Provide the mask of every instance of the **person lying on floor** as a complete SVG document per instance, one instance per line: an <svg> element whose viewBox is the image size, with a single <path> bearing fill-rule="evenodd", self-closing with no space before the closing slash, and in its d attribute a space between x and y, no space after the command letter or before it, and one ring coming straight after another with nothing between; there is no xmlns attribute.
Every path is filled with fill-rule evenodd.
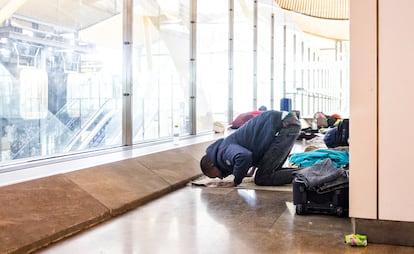
<svg viewBox="0 0 414 254"><path fill-rule="evenodd" d="M200 159L200 166L203 174L211 178L218 178L223 179L229 175L234 174L234 182L222 182L214 183L214 187L234 187L240 184L244 177L254 175L254 180L255 184L265 186L276 186L291 183L293 179L292 173L298 169L290 168L282 168L300 132L301 128L300 121L292 113L281 111L270 110L262 113L249 121L227 137L219 139L207 147L206 154Z"/></svg>

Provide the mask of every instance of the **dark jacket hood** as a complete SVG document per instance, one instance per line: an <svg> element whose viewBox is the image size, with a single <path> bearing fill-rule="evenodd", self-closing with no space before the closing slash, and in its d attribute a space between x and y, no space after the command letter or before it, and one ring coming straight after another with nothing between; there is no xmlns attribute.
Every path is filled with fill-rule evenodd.
<svg viewBox="0 0 414 254"><path fill-rule="evenodd" d="M224 139L222 138L215 141L215 142L207 147L206 152L207 157L212 161L214 165L218 166L217 154L218 152L219 147L223 141Z"/></svg>

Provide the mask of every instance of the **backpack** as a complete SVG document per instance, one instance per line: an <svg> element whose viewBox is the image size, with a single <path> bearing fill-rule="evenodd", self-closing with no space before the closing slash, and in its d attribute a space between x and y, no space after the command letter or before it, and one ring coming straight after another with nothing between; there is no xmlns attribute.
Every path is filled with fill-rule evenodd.
<svg viewBox="0 0 414 254"><path fill-rule="evenodd" d="M349 119L343 119L338 125L332 128L328 129L328 130L325 134L324 138L324 142L328 148L334 148L340 146L349 146L348 140L349 136Z"/></svg>
<svg viewBox="0 0 414 254"><path fill-rule="evenodd" d="M331 127L335 125L333 124L335 124L337 120L336 118L332 116L326 115L327 121L327 127Z"/></svg>
<svg viewBox="0 0 414 254"><path fill-rule="evenodd" d="M349 138L349 119L344 119L338 124L337 129L338 127L337 136L338 142L338 146L349 146L348 140Z"/></svg>

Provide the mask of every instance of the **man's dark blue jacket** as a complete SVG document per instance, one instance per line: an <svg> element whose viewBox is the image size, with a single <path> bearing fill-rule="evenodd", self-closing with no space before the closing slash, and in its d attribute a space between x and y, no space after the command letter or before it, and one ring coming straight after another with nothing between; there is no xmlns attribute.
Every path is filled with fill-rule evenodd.
<svg viewBox="0 0 414 254"><path fill-rule="evenodd" d="M260 161L264 154L268 149L272 142L276 133L280 131L282 127L282 112L271 110L269 110L253 118L236 131L225 138L221 138L212 144L205 150L208 157L221 171L224 177L233 174L234 176L234 181L236 185L240 184L251 166L255 166Z"/></svg>

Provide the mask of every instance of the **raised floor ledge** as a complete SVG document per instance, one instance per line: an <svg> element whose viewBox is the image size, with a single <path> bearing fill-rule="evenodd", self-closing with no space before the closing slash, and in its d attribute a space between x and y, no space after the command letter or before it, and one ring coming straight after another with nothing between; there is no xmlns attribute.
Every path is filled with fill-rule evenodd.
<svg viewBox="0 0 414 254"><path fill-rule="evenodd" d="M391 221L363 219L355 218L355 230L360 233L369 236L368 241L373 243L397 245L414 247L414 222Z"/></svg>
<svg viewBox="0 0 414 254"><path fill-rule="evenodd" d="M0 187L0 205L2 203L0 227L0 253L29 253L102 222L119 215L183 186L188 182L200 176L199 159L203 154L206 148L211 142L209 141L118 161L79 170Z"/></svg>

